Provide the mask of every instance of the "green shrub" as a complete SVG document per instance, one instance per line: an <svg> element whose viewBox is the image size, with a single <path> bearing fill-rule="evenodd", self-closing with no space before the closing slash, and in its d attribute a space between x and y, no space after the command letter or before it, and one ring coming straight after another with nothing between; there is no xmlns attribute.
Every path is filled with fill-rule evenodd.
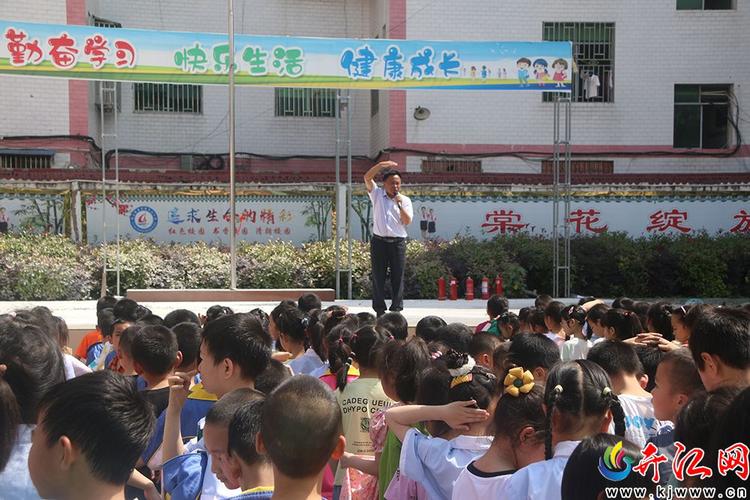
<svg viewBox="0 0 750 500"><path fill-rule="evenodd" d="M575 237L571 242L572 258L572 291L595 296L669 297L750 297L750 236L739 234L724 234L712 238L705 234L630 238L622 233ZM463 297L466 278L470 276L475 280L476 297L480 295L482 277L487 276L492 283L499 272L503 276L506 295L512 298L551 292L552 260L552 242L544 237L518 234L482 241L463 236L447 242L408 241L405 274L405 297L431 299L437 297L437 279L453 275L458 279ZM76 245L64 237L27 234L0 235L0 300L75 300L98 297L105 248ZM229 284L229 256L227 248L211 246L204 243L162 245L146 240L122 241L120 252L121 292L136 288L226 288ZM262 244L239 243L238 252L238 286L242 288L335 288L335 247L333 239L296 246L279 241ZM352 245L353 298L364 299L371 295L370 255L368 244L356 240ZM106 249L109 269L116 267L115 246L110 244ZM341 241L341 268L347 268L346 241ZM115 292L114 273L108 273L109 292ZM346 273L341 274L342 295L346 295Z"/></svg>

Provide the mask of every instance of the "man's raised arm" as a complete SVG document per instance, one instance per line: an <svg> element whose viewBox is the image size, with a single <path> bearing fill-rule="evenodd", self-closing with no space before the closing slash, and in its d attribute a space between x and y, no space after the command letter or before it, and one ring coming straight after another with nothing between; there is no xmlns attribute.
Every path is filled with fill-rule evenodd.
<svg viewBox="0 0 750 500"><path fill-rule="evenodd" d="M375 176L381 171L386 168L393 168L397 167L397 163L392 161L384 161L378 163L371 168L365 173L364 177L364 181L368 192L372 192L377 186L374 180Z"/></svg>

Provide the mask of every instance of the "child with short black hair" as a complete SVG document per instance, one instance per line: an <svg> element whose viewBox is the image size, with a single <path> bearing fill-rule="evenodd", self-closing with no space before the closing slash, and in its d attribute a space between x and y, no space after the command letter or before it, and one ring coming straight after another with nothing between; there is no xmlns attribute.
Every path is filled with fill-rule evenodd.
<svg viewBox="0 0 750 500"><path fill-rule="evenodd" d="M191 323L200 326L200 319L194 312L186 309L177 309L168 313L163 319L163 325L172 330L176 325L183 323Z"/></svg>
<svg viewBox="0 0 750 500"><path fill-rule="evenodd" d="M452 349L462 353L468 353L470 343L473 335L471 329L462 323L452 323L438 329L436 333L436 340L440 341L447 345Z"/></svg>
<svg viewBox="0 0 750 500"><path fill-rule="evenodd" d="M271 359L268 365L264 371L255 378L255 389L267 395L289 378L291 378L292 374L286 365L275 359Z"/></svg>
<svg viewBox="0 0 750 500"><path fill-rule="evenodd" d="M487 368L492 371L494 371L494 360L493 356L496 349L502 344L502 340L496 335L486 332L481 332L475 334L471 340L468 353L473 357L478 364Z"/></svg>
<svg viewBox="0 0 750 500"><path fill-rule="evenodd" d="M34 432L28 463L29 472L39 495L45 498L80 498L84 491L87 498L122 498L124 486L154 427L154 418L145 400L138 394L130 381L125 377L109 370L81 376L59 385L48 392L39 404L39 423ZM3 493L8 493L4 482Z"/></svg>
<svg viewBox="0 0 750 500"><path fill-rule="evenodd" d="M400 340L405 340L408 336L408 323L406 318L400 313L395 311L391 311L385 313L376 319L376 325L388 330L395 339Z"/></svg>
<svg viewBox="0 0 750 500"><path fill-rule="evenodd" d="M655 418L664 421L676 422L679 413L684 406L704 388L694 361L688 349L684 348L666 353L656 369L654 388L651 392ZM672 462L675 453L674 442L674 430L673 426L667 426L657 435L649 439L647 443L652 443L659 448L659 453L667 457L669 461L659 464L660 476L660 484L667 484L672 474Z"/></svg>
<svg viewBox="0 0 750 500"><path fill-rule="evenodd" d="M342 429L341 411L334 395L321 381L306 375L300 375L285 382L269 396L264 403L257 446L259 452L267 455L272 462L274 479L274 499L321 500L321 476L330 460L339 460L346 444Z"/></svg>
<svg viewBox="0 0 750 500"><path fill-rule="evenodd" d="M162 326L147 326L137 330L134 334L130 348L136 372L146 380L146 388L143 392L145 398L152 404L155 418L157 418L167 406L170 392L168 378L181 362L175 335L169 328Z"/></svg>
<svg viewBox="0 0 750 500"><path fill-rule="evenodd" d="M522 367L517 367L510 370L504 380L504 393L496 405L493 418L495 434L492 444L486 453L468 465L459 475L454 484L452 498L456 500L464 498L495 498L503 487L506 480L516 471L530 464L544 459L544 446L546 431L546 421L543 405L544 388L534 383L533 375Z"/></svg>
<svg viewBox="0 0 750 500"><path fill-rule="evenodd" d="M562 500L598 500L604 498L615 498L604 495L612 486L614 489L623 488L620 492L640 489L648 493L644 498L654 498L655 486L648 478L636 473L630 473L620 479L610 479L602 474L596 472L603 456L615 463L619 460L623 460L631 465L639 463L642 457L640 448L636 445L615 435L602 433L583 439L570 456L564 470L561 488ZM616 458L611 460L610 455Z"/></svg>
<svg viewBox="0 0 750 500"><path fill-rule="evenodd" d="M750 311L741 309L723 308L716 308L701 313L692 325L689 346L690 350L698 368L702 380L707 390L713 390L722 386L745 386L750 385Z"/></svg>
<svg viewBox="0 0 750 500"><path fill-rule="evenodd" d="M561 499L561 486L564 469L572 453L583 439L605 431L614 419L616 435L623 435L625 429L624 418L617 396L612 392L610 380L605 371L593 362L585 360L576 360L556 365L551 369L546 381L544 399L548 433L545 442L545 461L537 462L521 469L508 479L502 492L495 498L502 500L534 499L557 500Z"/></svg>
<svg viewBox="0 0 750 500"><path fill-rule="evenodd" d="M320 310L322 307L322 303L320 298L314 293L305 293L299 297L297 303L297 307L304 313L308 313L314 310Z"/></svg>
<svg viewBox="0 0 750 500"><path fill-rule="evenodd" d="M750 433L750 387L738 394L713 430L709 446L706 452L708 457L719 457L722 452L726 458L729 454L728 449L732 448L736 450L738 442L747 445L747 437ZM713 469L713 477L706 482L708 486L716 487L718 491L727 491L731 488L738 492L741 487L744 491L747 486L747 480L741 477L741 469L737 469L725 475L717 470L719 461L709 464Z"/></svg>
<svg viewBox="0 0 750 500"><path fill-rule="evenodd" d="M451 498L453 485L462 469L489 449L493 439L487 435L487 421L498 396L498 385L496 376L485 368L480 366L467 354L451 350L436 361L433 368L424 371L420 386L428 384L440 392L441 406L425 405L411 405L389 408L386 412L386 421L390 429L402 443L400 462L400 473L421 484L427 493L427 498ZM411 426L424 421L439 421L447 423L451 428L430 426L431 436L426 436ZM431 371L435 384L428 378Z"/></svg>
<svg viewBox="0 0 750 500"><path fill-rule="evenodd" d="M540 308L533 308L529 311L527 319L529 330L528 332L545 334L548 333L548 330L545 319L545 310Z"/></svg>
<svg viewBox="0 0 750 500"><path fill-rule="evenodd" d="M437 316L425 316L416 324L415 331L416 336L422 338L427 343L438 339L437 338L436 334L439 329L447 324L443 319Z"/></svg>
<svg viewBox="0 0 750 500"><path fill-rule="evenodd" d="M255 316L247 314L230 314L206 323L200 349L200 362L198 367L205 390L215 395L220 399L233 390L243 388L254 388L255 379L265 370L271 360L270 349L271 339ZM168 407L166 411L163 444L163 460L166 461L189 451L203 449L203 440L191 441L187 447L183 445L180 426L180 414L187 398L194 374L178 372L168 380L171 387ZM208 496L213 495L220 488L214 474L207 474L203 484L203 493ZM213 460L209 457L208 468L212 465Z"/></svg>
<svg viewBox="0 0 750 500"><path fill-rule="evenodd" d="M193 452L183 454L169 460L163 464L164 490L175 498L198 498L206 493L210 496L217 495L225 498L240 494L240 465L227 461L229 426L236 412L245 404L263 399L265 395L251 388L239 388L228 393L215 403L206 415L202 441L203 446L195 448ZM206 484L217 479L227 488L223 491L212 485ZM208 493L206 490L209 485L212 489Z"/></svg>
<svg viewBox="0 0 750 500"><path fill-rule="evenodd" d="M251 401L237 409L228 427L228 459L231 463L231 469L240 471L239 482L242 493L231 500L252 500L271 499L273 492L273 468L265 456L259 453L256 448L257 437L261 427L261 419L265 398Z"/></svg>
<svg viewBox="0 0 750 500"><path fill-rule="evenodd" d="M99 325L99 313L105 309L111 309L117 301L117 299L111 296L105 296L98 299L96 304L97 322L96 329L85 334L79 343L75 351L75 356L77 357L88 366L91 367L91 362L89 359L89 352L94 345L99 345L99 350L100 352L103 339L102 331Z"/></svg>
<svg viewBox="0 0 750 500"><path fill-rule="evenodd" d="M596 344L589 352L587 359L599 365L607 372L612 383L611 388L618 397L624 413L626 426L624 437L639 446L644 447L648 439L659 434L663 427L671 427L671 422L659 420L655 417L652 396L644 389L646 379L642 377L643 368L633 347L626 343L618 341L608 340Z"/></svg>
<svg viewBox="0 0 750 500"><path fill-rule="evenodd" d="M586 317L586 323L590 332L590 336L592 343L596 343L605 339L606 336L602 322L606 314L610 307L603 303L596 303L588 309Z"/></svg>
<svg viewBox="0 0 750 500"><path fill-rule="evenodd" d="M524 334L516 336L510 344L506 358L506 368L511 368L517 366L522 366L531 372L536 380L543 384L546 379L547 374L554 366L560 363L560 352L554 342L541 333L534 333L532 334Z"/></svg>

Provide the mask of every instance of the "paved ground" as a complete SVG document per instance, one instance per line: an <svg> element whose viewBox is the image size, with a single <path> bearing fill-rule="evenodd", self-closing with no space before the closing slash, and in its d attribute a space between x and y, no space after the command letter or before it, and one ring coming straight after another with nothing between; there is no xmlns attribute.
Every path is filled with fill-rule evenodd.
<svg viewBox="0 0 750 500"><path fill-rule="evenodd" d="M406 300L403 312L410 326L414 326L422 318L429 315L437 315L449 322L459 322L474 326L486 319L485 307L486 301L479 299L471 301L462 300L452 301L422 300ZM96 301L85 301L16 302L0 302L0 314L41 305L47 306L57 315L63 318L71 331L71 340L70 345L75 346L83 333L94 329L96 321ZM174 309L183 308L202 314L215 303L201 302L144 302L143 304L156 314L162 317ZM221 304L231 308L237 312L246 312L258 306L269 313L279 302L227 302ZM335 303L345 305L353 312L372 311L369 300L342 300ZM533 299L510 299L510 309L516 310L533 304ZM334 303L323 303L324 307Z"/></svg>

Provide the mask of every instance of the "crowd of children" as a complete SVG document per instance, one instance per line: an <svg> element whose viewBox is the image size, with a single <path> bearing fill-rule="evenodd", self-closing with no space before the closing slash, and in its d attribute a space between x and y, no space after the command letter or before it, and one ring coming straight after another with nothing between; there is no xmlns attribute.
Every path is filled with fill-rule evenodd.
<svg viewBox="0 0 750 500"><path fill-rule="evenodd" d="M317 296L306 294L297 301L283 301L268 314L259 309L239 314L224 306L213 306L202 316L181 308L161 318L132 300L106 297L97 302L97 327L70 353L66 323L43 306L0 316L0 499L258 499L409 500L413 499L588 500L613 499L611 487L643 488L638 498L661 498L657 486L712 486L723 490L747 486L750 415L750 308L639 302L620 297L610 305L591 297L569 305L541 295L533 306L511 313L507 299L493 295L487 303L488 320L474 329L433 316L422 318L411 335L405 317L393 311L378 318L366 313L352 314L338 304L324 308ZM683 472L686 453L694 459L687 471L708 470L701 480ZM647 456L660 456L650 467L631 470ZM721 461L731 450L734 468Z"/></svg>

